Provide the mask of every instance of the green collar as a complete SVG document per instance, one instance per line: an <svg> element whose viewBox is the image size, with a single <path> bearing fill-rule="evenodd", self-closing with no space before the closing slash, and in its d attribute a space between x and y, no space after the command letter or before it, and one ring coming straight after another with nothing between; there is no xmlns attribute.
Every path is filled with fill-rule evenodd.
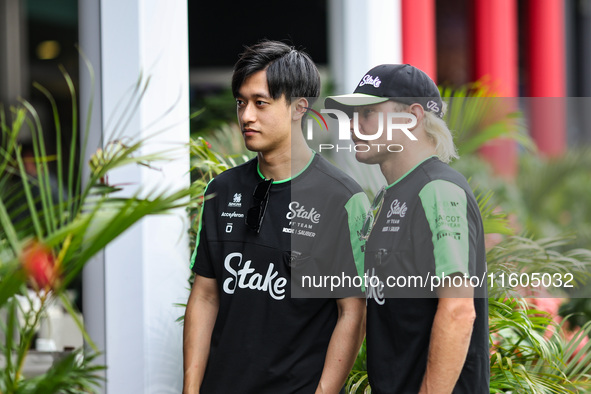
<svg viewBox="0 0 591 394"><path fill-rule="evenodd" d="M392 187L398 183L406 177L419 166L425 162L426 161L434 157L438 157L435 155L431 155L423 160L417 164L412 168L408 171L401 177L391 184L386 187L386 189L388 189Z"/></svg>
<svg viewBox="0 0 591 394"><path fill-rule="evenodd" d="M313 151L310 159L306 166L296 174L289 178L283 180L277 181L273 181L273 184L279 184L287 182L292 180L302 174L310 165L314 159L317 152ZM262 179L266 179L262 173L261 173L258 160L257 161L257 171L259 175Z"/></svg>

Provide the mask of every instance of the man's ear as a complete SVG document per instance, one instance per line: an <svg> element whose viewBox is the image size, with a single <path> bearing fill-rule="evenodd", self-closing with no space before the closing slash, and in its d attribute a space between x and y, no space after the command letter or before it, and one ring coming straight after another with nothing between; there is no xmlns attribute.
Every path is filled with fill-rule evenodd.
<svg viewBox="0 0 591 394"><path fill-rule="evenodd" d="M308 102L306 98L297 98L292 101L291 107L292 105L292 111L291 115L292 117L292 121L297 121L301 120L305 113L307 112Z"/></svg>
<svg viewBox="0 0 591 394"><path fill-rule="evenodd" d="M424 109L420 104L416 103L410 106L410 113L414 115L415 116L417 121L417 125L419 125L424 117ZM412 130L418 126L409 129Z"/></svg>

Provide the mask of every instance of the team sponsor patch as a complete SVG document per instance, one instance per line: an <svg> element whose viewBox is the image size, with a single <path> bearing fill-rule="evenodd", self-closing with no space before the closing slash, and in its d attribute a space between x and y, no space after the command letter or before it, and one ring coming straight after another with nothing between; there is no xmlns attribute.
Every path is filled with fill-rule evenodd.
<svg viewBox="0 0 591 394"><path fill-rule="evenodd" d="M237 212L233 211L235 212L222 212L220 216L222 217L235 218L243 218L245 214Z"/></svg>
<svg viewBox="0 0 591 394"><path fill-rule="evenodd" d="M378 75L374 77L367 73L359 84L359 86L370 85L371 85L376 88L377 88L381 85L382 81L380 79Z"/></svg>
<svg viewBox="0 0 591 394"><path fill-rule="evenodd" d="M227 255L224 261L224 267L229 276L224 280L222 288L226 294L233 294L237 289L249 289L255 291L267 292L274 300L281 300L285 297L288 280L280 275L273 262L268 263L266 272L259 271L251 266L252 260L243 261L243 255L239 252L235 252Z"/></svg>
<svg viewBox="0 0 591 394"><path fill-rule="evenodd" d="M453 237L453 239L457 240L461 240L461 234L462 233L443 230L438 233L437 234L437 240L439 240L445 237Z"/></svg>
<svg viewBox="0 0 591 394"><path fill-rule="evenodd" d="M458 215L444 215L438 214L436 220L436 225L437 227L446 226L453 228L460 227L460 221L461 217Z"/></svg>
<svg viewBox="0 0 591 394"><path fill-rule="evenodd" d="M294 201L289 204L289 211L286 216L287 219L291 220L296 218L301 219L307 219L311 221L311 222L315 224L319 223L321 215L313 206L310 210L306 210L304 205L296 201Z"/></svg>
<svg viewBox="0 0 591 394"><path fill-rule="evenodd" d="M242 194L240 193L235 193L231 202L228 203L228 206L231 207L239 207L243 206L241 204Z"/></svg>
<svg viewBox="0 0 591 394"><path fill-rule="evenodd" d="M391 202L390 208L387 214L387 218L389 218L395 215L399 216L400 218L404 217L406 213L408 208L407 207L406 202L401 202L397 199L396 199Z"/></svg>

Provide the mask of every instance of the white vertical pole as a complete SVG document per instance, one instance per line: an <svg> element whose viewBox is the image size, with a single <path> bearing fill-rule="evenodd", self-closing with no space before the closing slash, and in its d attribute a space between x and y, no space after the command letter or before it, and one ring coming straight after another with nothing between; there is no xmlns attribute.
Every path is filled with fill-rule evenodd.
<svg viewBox="0 0 591 394"><path fill-rule="evenodd" d="M93 103L90 128L86 150L81 152L84 162L88 162L89 157L99 148L103 146L102 86L101 47L100 33L101 29L100 2L96 1L81 1L78 8L79 28L79 43L81 52L86 56L95 76L93 78L83 57L79 61L80 104L80 118L81 140L85 135L86 121L90 103ZM87 264L82 272L83 313L85 328L95 344L103 354L95 360L96 364L106 365L106 330L105 321L106 317L105 306L105 270L104 251L100 251ZM83 182L90 177L90 168L84 165L82 173ZM102 372L102 377L106 379L106 372ZM104 393L105 389L98 391Z"/></svg>
<svg viewBox="0 0 591 394"><path fill-rule="evenodd" d="M86 320L103 327L103 343L107 368L105 391L109 393L179 393L182 387L182 327L174 320L184 312L172 305L187 300L188 259L189 255L187 235L188 219L183 209L170 214L144 219L105 248L103 260L93 272L104 275L102 293L95 299L85 291L84 313ZM97 140L95 132L102 135L101 146L116 138L125 143L127 139L150 138L142 154L182 146L189 140L188 59L188 20L186 0L161 1L153 0L133 0L122 2L114 0L100 0L97 14L82 14L98 23L99 34L94 37L99 43L90 47L99 63L100 75L98 89L100 108L94 115L99 117L102 125L90 132ZM175 161L156 164L157 170L136 166L115 171L109 175L109 184L125 184L122 194L132 195L139 190L147 192L158 190L174 191L189 185L188 149L176 152ZM146 93L124 129L120 119L131 114L124 109L139 78L149 79ZM92 304L103 302L102 316L95 316ZM80 20L81 31L86 30L86 20ZM84 288L92 278L85 276ZM98 304L97 313L102 313Z"/></svg>
<svg viewBox="0 0 591 394"><path fill-rule="evenodd" d="M23 2L16 0L0 0L0 102L4 102L7 113L9 104L14 104L18 98L22 97L26 98L28 89L25 88L25 83L27 76L27 67L26 54L27 42L25 33L26 29L26 21Z"/></svg>
<svg viewBox="0 0 591 394"><path fill-rule="evenodd" d="M365 1L351 0L329 0L329 58L331 75L334 79L335 89L335 94L351 93L365 72L376 65L386 63L400 63L402 59L401 0L369 0Z"/></svg>

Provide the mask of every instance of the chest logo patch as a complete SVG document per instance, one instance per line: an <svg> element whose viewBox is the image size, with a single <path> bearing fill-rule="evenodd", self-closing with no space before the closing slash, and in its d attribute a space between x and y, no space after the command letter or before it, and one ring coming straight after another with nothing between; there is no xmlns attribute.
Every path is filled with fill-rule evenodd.
<svg viewBox="0 0 591 394"><path fill-rule="evenodd" d="M319 223L321 215L313 206L310 210L306 210L304 205L301 205L298 201L294 201L289 204L289 211L286 216L287 219L292 220L296 218L309 220L315 224Z"/></svg>
<svg viewBox="0 0 591 394"><path fill-rule="evenodd" d="M242 194L240 193L235 193L232 198L232 201L228 203L228 206L231 207L241 207Z"/></svg>
<svg viewBox="0 0 591 394"><path fill-rule="evenodd" d="M231 275L225 279L223 283L223 291L227 294L234 294L236 288L243 289L249 289L257 291L267 292L274 300L280 300L285 298L287 279L279 275L279 271L275 270L275 266L272 262L268 265L267 272L263 274L256 271L256 269L251 267L251 259L243 263L243 258L242 253L236 252L227 255L224 261L224 269Z"/></svg>
<svg viewBox="0 0 591 394"><path fill-rule="evenodd" d="M407 210L406 202L402 202L402 203L397 199L396 199L391 202L390 208L387 214L387 218L389 218L395 215L399 216L400 218L405 217Z"/></svg>

